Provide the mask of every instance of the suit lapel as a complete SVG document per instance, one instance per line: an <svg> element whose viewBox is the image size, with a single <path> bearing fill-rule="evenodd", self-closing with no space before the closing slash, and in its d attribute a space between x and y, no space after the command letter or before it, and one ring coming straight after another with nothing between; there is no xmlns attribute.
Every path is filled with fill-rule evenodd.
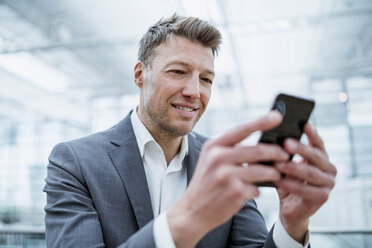
<svg viewBox="0 0 372 248"><path fill-rule="evenodd" d="M123 183L131 203L139 228L141 228L147 223L153 219L153 214L150 196L145 172L142 160L132 126L130 117L131 111L118 125L114 127L112 131L111 142L117 146L114 150L109 151L109 155Z"/></svg>
<svg viewBox="0 0 372 248"><path fill-rule="evenodd" d="M211 247L225 247L231 225L231 219L229 221L213 230L205 236L203 238L197 245L196 248ZM189 152L187 158L187 182L189 183L195 171L196 166L201 150L201 148L205 140L195 137L197 136L193 133L188 134L189 148Z"/></svg>
<svg viewBox="0 0 372 248"><path fill-rule="evenodd" d="M194 173L201 149L200 144L197 143L195 134L194 133L190 133L188 136L188 147L189 151L186 159L187 167L187 183L189 183Z"/></svg>
<svg viewBox="0 0 372 248"><path fill-rule="evenodd" d="M142 228L143 226L154 218L152 208L150 195L145 172L142 160L132 126L131 119L130 120L131 111L124 119L113 128L110 140L116 147L108 153L121 179L130 200L139 228ZM188 136L189 151L185 160L187 167L187 183L189 183L194 172L201 148L201 144L197 142L195 134L191 133Z"/></svg>

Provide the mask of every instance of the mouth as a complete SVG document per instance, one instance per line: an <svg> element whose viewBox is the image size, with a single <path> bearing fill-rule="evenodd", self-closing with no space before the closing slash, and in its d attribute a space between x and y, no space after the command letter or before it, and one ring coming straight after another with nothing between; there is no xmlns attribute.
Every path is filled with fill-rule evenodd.
<svg viewBox="0 0 372 248"><path fill-rule="evenodd" d="M198 108L194 108L183 106L172 104L172 106L178 109L189 112L196 111L197 109Z"/></svg>
<svg viewBox="0 0 372 248"><path fill-rule="evenodd" d="M180 115L186 118L191 118L195 116L199 108L198 106L194 106L190 104L171 104L177 111Z"/></svg>

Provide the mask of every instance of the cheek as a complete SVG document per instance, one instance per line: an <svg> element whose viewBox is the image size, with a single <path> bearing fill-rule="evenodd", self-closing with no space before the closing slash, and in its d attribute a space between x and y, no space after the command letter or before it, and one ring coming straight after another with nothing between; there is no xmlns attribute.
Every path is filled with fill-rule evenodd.
<svg viewBox="0 0 372 248"><path fill-rule="evenodd" d="M147 108L151 108L158 104L159 102L159 94L157 94L156 89L150 84L146 85L144 85L143 89L142 87L143 105Z"/></svg>
<svg viewBox="0 0 372 248"><path fill-rule="evenodd" d="M171 84L162 78L158 75L154 74L156 75L149 75L149 76L146 81L146 85L144 86L146 89L146 94L152 98L155 99L159 99L165 96L172 86L172 84Z"/></svg>
<svg viewBox="0 0 372 248"><path fill-rule="evenodd" d="M162 108L161 106L165 104L172 95L173 90L172 87L170 87L166 85L161 85L157 82L152 83L148 82L149 84L144 87L143 88L143 94L144 104L150 107Z"/></svg>
<svg viewBox="0 0 372 248"><path fill-rule="evenodd" d="M144 77L144 80L142 89L145 100L148 101L153 98L157 96L158 95L157 90L158 90L156 86L157 85L155 80L151 80L151 75L147 75L147 73Z"/></svg>
<svg viewBox="0 0 372 248"><path fill-rule="evenodd" d="M162 86L158 91L159 98L160 96L167 101L171 99L171 98L178 97L181 93L182 95L182 88L183 90L182 84L178 84L174 81L163 81L163 85Z"/></svg>
<svg viewBox="0 0 372 248"><path fill-rule="evenodd" d="M203 89L200 93L200 97L202 102L204 106L204 108L206 108L209 102L211 95L211 89L210 87L208 88Z"/></svg>
<svg viewBox="0 0 372 248"><path fill-rule="evenodd" d="M152 92L151 88L148 85L144 85L142 88L142 92L143 98L145 105L148 102L151 97L151 92Z"/></svg>

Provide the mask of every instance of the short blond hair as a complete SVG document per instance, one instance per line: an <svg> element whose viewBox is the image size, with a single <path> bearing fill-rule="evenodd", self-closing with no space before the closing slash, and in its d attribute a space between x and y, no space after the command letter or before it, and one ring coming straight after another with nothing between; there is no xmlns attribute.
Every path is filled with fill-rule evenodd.
<svg viewBox="0 0 372 248"><path fill-rule="evenodd" d="M138 60L142 61L146 66L151 64L151 61L156 47L166 42L168 37L173 34L174 35L184 37L193 42L197 42L208 48L211 48L214 56L218 53L219 47L222 41L222 36L218 29L205 21L195 17L184 17L173 14L172 16L166 19L160 19L157 23L150 27L146 33L144 34L139 43Z"/></svg>

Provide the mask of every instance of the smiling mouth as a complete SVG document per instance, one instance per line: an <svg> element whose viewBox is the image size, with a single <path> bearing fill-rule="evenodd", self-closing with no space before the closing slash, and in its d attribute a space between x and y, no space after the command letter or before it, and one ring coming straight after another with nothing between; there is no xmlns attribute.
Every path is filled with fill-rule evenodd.
<svg viewBox="0 0 372 248"><path fill-rule="evenodd" d="M172 106L178 109L189 112L193 112L194 111L198 109L195 109L187 107L177 105L173 105L172 103Z"/></svg>

